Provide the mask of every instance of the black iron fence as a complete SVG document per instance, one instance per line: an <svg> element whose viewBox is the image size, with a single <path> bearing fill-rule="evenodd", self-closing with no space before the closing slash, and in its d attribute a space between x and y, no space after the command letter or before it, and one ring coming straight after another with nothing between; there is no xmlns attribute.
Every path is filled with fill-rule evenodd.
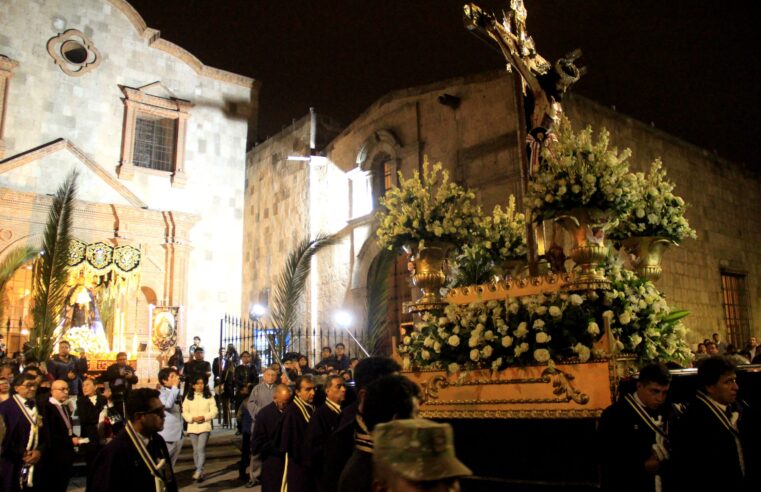
<svg viewBox="0 0 761 492"><path fill-rule="evenodd" d="M343 343L348 357L356 357L361 358L365 356L364 352L346 329L329 327L323 328L319 331L299 328L289 333L284 333L277 327L267 326L264 322L253 320L247 320L226 314L220 321L219 348L225 348L232 344L239 354L245 351L256 350L260 357L263 367L269 365L277 359L273 354L273 348L277 353L277 357L282 358L286 353L295 352L307 356L309 366L312 367L320 361L322 347L330 346L334 354L336 344Z"/></svg>

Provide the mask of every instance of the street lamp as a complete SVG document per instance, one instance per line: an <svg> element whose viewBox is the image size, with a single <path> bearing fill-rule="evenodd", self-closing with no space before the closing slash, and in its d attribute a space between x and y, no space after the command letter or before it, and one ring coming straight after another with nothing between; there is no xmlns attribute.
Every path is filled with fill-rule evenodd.
<svg viewBox="0 0 761 492"><path fill-rule="evenodd" d="M253 321L258 322L261 318L266 312L266 308L259 304L254 304L250 309L249 314L249 318Z"/></svg>
<svg viewBox="0 0 761 492"><path fill-rule="evenodd" d="M357 345L365 354L368 358L370 355L367 351L348 329L352 322L352 317L350 313L345 311L339 311L334 314L334 319L338 326L345 330L346 332Z"/></svg>

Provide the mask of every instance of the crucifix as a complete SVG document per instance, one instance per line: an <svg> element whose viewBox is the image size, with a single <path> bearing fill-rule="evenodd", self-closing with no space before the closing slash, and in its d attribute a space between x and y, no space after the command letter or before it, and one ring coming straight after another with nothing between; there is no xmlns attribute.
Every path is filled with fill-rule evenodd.
<svg viewBox="0 0 761 492"><path fill-rule="evenodd" d="M518 76L514 77L518 114L524 114L524 125L518 125L519 142L526 142L526 146L519 145L521 185L519 189L519 199L522 204L529 177L538 171L542 146L551 138L552 126L558 119L562 111L560 103L563 95L572 84L579 80L585 69L576 67L575 62L581 55L581 50L576 50L561 58L553 65L537 52L533 39L526 30L527 12L522 0L510 0L509 9L503 13L503 20L499 20L493 14L485 12L475 4L469 3L464 6L464 21L466 28L485 40L496 43L507 63L506 68L509 73L515 68ZM538 275L536 239L532 222L527 221L527 237L529 272L532 277Z"/></svg>

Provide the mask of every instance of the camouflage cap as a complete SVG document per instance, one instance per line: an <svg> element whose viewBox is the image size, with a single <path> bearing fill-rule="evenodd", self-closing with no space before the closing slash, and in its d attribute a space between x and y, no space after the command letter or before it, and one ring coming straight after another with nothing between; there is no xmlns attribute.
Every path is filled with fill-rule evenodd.
<svg viewBox="0 0 761 492"><path fill-rule="evenodd" d="M424 419L401 419L377 425L373 431L374 451L374 460L387 466L404 478L411 481L429 481L471 475L472 471L459 461L454 454L453 431L449 424L438 423Z"/></svg>

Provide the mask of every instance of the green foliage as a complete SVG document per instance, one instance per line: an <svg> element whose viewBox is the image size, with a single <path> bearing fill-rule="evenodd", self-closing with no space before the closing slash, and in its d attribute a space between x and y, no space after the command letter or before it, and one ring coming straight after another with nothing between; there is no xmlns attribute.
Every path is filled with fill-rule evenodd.
<svg viewBox="0 0 761 492"><path fill-rule="evenodd" d="M366 306L366 317L367 321L366 330L362 340L363 345L370 355L381 355L383 351L383 344L387 337L389 329L387 315L390 290L391 272L396 259L396 253L383 249L369 269L368 276Z"/></svg>
<svg viewBox="0 0 761 492"><path fill-rule="evenodd" d="M6 254L0 265L0 320L5 320L6 299L3 292L8 282L13 276L16 271L26 263L37 255L37 250L29 246L21 246L15 248Z"/></svg>
<svg viewBox="0 0 761 492"><path fill-rule="evenodd" d="M310 266L312 257L320 250L337 242L337 237L328 235L320 234L312 240L304 239L298 243L295 249L291 251L284 267L277 280L273 294L273 301L271 318L279 333L274 338L275 351L281 356L286 352L288 341L299 324L298 308L302 300L306 287L306 283L311 270Z"/></svg>
<svg viewBox="0 0 761 492"><path fill-rule="evenodd" d="M66 295L68 268L68 252L71 239L73 204L77 190L77 172L72 172L57 191L50 209L43 236L42 251L35 264L33 279L33 299L32 316L34 324L30 334L31 354L39 360L47 360L51 355L55 341L53 337L54 331L59 322Z"/></svg>

